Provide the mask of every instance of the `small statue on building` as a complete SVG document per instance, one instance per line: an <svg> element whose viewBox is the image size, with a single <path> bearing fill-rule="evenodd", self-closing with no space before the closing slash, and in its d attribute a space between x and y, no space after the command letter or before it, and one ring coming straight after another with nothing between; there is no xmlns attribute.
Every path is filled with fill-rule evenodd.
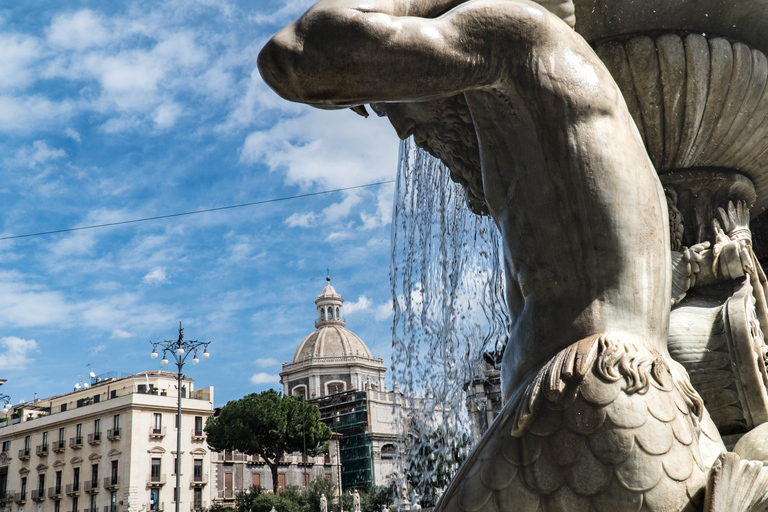
<svg viewBox="0 0 768 512"><path fill-rule="evenodd" d="M352 493L353 503L353 508L354 512L360 512L361 510L361 505L360 496L357 490L356 490Z"/></svg>
<svg viewBox="0 0 768 512"><path fill-rule="evenodd" d="M327 497L326 499L325 493L321 494L320 503L320 511L323 512L328 512Z"/></svg>

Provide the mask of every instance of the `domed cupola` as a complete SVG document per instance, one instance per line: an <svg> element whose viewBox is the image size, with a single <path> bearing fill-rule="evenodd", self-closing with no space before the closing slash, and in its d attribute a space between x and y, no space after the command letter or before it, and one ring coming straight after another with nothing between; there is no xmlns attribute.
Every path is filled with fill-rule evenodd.
<svg viewBox="0 0 768 512"><path fill-rule="evenodd" d="M318 297L315 302L318 313L318 319L315 324L317 328L328 325L337 325L342 327L346 325L342 317L343 300L330 283L330 276L326 277L327 284Z"/></svg>

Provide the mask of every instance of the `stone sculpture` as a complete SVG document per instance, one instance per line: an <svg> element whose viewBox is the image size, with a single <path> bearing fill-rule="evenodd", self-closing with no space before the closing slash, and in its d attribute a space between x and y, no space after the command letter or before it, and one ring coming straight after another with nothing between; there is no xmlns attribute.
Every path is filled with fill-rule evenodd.
<svg viewBox="0 0 768 512"><path fill-rule="evenodd" d="M353 508L354 512L360 512L361 508L360 496L357 490L356 489L351 493L353 500Z"/></svg>
<svg viewBox="0 0 768 512"><path fill-rule="evenodd" d="M350 108L366 116L365 104L387 116L401 138L413 135L415 143L443 161L466 190L468 205L476 212L491 215L502 234L512 326L502 365L505 406L439 502L439 511L601 511L762 510L768 471L724 451L721 437L683 367L670 357L667 347L671 303L684 308L686 297L726 277L728 287L748 274L761 279L744 230L748 198L729 182L722 193L698 194L690 191L703 181L717 182L721 175L671 177L665 193L657 175L669 165L688 165L705 153L710 162L738 150L716 147L733 136L707 114L708 102L700 113L685 111L669 122L670 136L660 138L650 120L639 133L633 113L659 120L653 108L626 104L620 86L623 61L616 57L615 81L604 61L617 52L617 43L597 52L572 28L581 16L572 3L560 1L534 3L523 0L323 0L273 38L258 57L262 76L282 97L324 108ZM761 340L754 328L747 346L735 342L735 350L760 369ZM748 305L759 286L717 296L721 308L734 298ZM672 222L673 242L668 227L676 216L696 220L697 235ZM624 44L637 59L650 47L646 38ZM591 23L594 39L617 28L614 24ZM706 121L712 128L690 128L686 116ZM718 224L699 229L718 212L724 208ZM697 209L678 206L698 196ZM749 145L747 161L762 153ZM684 247L677 235L693 241ZM703 208L715 209L708 219ZM709 229L715 239L707 246Z"/></svg>
<svg viewBox="0 0 768 512"><path fill-rule="evenodd" d="M328 512L327 498L326 497L323 492L320 498L320 512Z"/></svg>

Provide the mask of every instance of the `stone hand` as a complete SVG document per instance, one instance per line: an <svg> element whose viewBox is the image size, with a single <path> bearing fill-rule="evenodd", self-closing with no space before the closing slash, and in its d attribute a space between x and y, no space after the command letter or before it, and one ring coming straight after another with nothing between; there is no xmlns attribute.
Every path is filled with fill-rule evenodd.
<svg viewBox="0 0 768 512"><path fill-rule="evenodd" d="M718 220L714 218L713 223L713 230L716 236L716 240L713 250L713 255L712 272L716 277L720 276L725 278L736 279L744 276L746 272L753 272L754 266L749 248L751 244L751 239L743 236L744 231L749 232L748 228L741 228L737 227L729 231L734 234L734 240L726 233Z"/></svg>
<svg viewBox="0 0 768 512"><path fill-rule="evenodd" d="M701 270L702 252L710 247L710 242L705 242L689 247L683 247L681 251L671 251L672 271L672 305L674 305L684 298L689 289L695 286L697 277Z"/></svg>
<svg viewBox="0 0 768 512"><path fill-rule="evenodd" d="M748 245L751 245L751 232L749 228L749 222L750 218L749 209L744 201L739 201L735 204L729 200L727 207L727 211L722 208L718 208L719 223L724 231L732 241L742 240L746 241Z"/></svg>

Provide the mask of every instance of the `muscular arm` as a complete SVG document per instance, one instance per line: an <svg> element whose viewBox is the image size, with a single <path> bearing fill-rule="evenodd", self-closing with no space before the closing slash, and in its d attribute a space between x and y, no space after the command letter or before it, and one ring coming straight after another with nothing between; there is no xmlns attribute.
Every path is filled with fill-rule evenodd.
<svg viewBox="0 0 768 512"><path fill-rule="evenodd" d="M516 42L548 27L543 9L527 1L515 0L322 0L298 20L281 31L266 45L259 56L259 68L266 82L285 99L321 106L351 106L373 102L402 101L421 101L442 98L493 83L502 71L500 61L515 53Z"/></svg>

